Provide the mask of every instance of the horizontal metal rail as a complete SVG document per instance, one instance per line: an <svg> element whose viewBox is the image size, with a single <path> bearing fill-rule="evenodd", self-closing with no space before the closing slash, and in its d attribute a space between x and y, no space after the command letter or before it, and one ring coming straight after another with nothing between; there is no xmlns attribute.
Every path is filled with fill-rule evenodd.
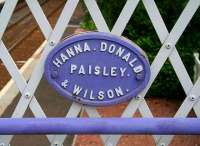
<svg viewBox="0 0 200 146"><path fill-rule="evenodd" d="M188 134L192 135L196 135L200 134L200 118L67 118L69 119L63 118L22 118L16 119L4 118L0 118L0 135L8 135L15 134L13 135L30 134L148 134L171 135L188 135Z"/></svg>

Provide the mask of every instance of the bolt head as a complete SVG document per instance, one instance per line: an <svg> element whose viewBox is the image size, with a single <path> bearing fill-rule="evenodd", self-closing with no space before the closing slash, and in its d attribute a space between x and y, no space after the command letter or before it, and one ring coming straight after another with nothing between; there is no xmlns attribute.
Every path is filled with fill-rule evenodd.
<svg viewBox="0 0 200 146"><path fill-rule="evenodd" d="M136 98L138 100L142 98L141 95L137 95Z"/></svg>
<svg viewBox="0 0 200 146"><path fill-rule="evenodd" d="M54 146L63 146L63 145L58 143L57 141L55 144L54 142Z"/></svg>
<svg viewBox="0 0 200 146"><path fill-rule="evenodd" d="M195 101L197 99L195 95L190 95L189 97L191 101Z"/></svg>
<svg viewBox="0 0 200 146"><path fill-rule="evenodd" d="M54 46L55 44L55 42L54 41L50 41L49 44L50 46Z"/></svg>
<svg viewBox="0 0 200 146"><path fill-rule="evenodd" d="M51 72L51 77L53 78L57 78L58 76L58 71L55 70Z"/></svg>
<svg viewBox="0 0 200 146"><path fill-rule="evenodd" d="M25 98L29 99L31 96L29 92L26 92L25 94Z"/></svg>
<svg viewBox="0 0 200 146"><path fill-rule="evenodd" d="M161 143L160 146L165 146L165 143Z"/></svg>
<svg viewBox="0 0 200 146"><path fill-rule="evenodd" d="M77 96L75 96L75 99L80 102L81 100L81 98Z"/></svg>
<svg viewBox="0 0 200 146"><path fill-rule="evenodd" d="M171 49L172 48L172 44L168 43L167 43L165 47L168 49Z"/></svg>

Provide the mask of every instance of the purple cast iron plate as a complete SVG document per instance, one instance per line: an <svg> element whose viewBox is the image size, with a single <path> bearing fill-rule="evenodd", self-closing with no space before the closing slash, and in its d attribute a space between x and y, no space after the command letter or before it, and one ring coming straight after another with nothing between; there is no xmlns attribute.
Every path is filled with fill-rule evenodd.
<svg viewBox="0 0 200 146"><path fill-rule="evenodd" d="M136 96L146 87L150 78L150 66L147 58L144 52L136 45L127 39L110 34L101 32L88 32L72 36L59 43L50 53L47 58L45 64L45 76L51 86L61 95L68 99L85 105L94 106L101 106L114 105L122 102L127 101Z"/></svg>

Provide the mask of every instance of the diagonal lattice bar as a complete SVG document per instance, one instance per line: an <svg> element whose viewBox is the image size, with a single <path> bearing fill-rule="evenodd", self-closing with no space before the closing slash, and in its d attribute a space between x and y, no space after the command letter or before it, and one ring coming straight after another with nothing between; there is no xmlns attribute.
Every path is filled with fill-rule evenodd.
<svg viewBox="0 0 200 146"><path fill-rule="evenodd" d="M95 0L86 0L84 1L98 29L98 31L107 32L109 32L109 29L101 13ZM119 24L123 21L126 25L127 24L134 10L134 9L131 8L131 5L133 5L135 6L135 8L139 1L132 0L128 0L123 9L120 15L121 15L115 24L121 27L117 29L123 31L125 28L125 24L121 25ZM89 117L100 117L100 116L96 109L91 107L85 107L87 114L88 112ZM55 139L53 143L58 143L59 140L61 144L62 143L63 143L66 136L60 136L58 135L56 139ZM109 136L104 136L102 135L101 137L104 143L105 143L108 137ZM125 16L127 10L127 8L130 13L128 17L126 15L126 19L123 19L124 15ZM74 109L75 111L77 110L75 109ZM120 33L119 35L121 35ZM114 34L114 31L113 32ZM117 35L117 32L116 33Z"/></svg>
<svg viewBox="0 0 200 146"><path fill-rule="evenodd" d="M190 93L189 92L191 89L193 85L191 80L186 70L178 53L176 49L175 49L169 57L171 63L181 83L186 94L189 96ZM154 26L161 41L161 42L164 41L165 37L168 33L167 29L162 20L161 17L158 17L159 14L158 9L154 1L149 2L145 0L144 1L144 6L150 11L147 11L150 17L152 22L156 22L161 21L158 23L154 23ZM188 113L194 105L195 101L188 100L188 98L186 98L179 110L176 114L175 117L186 117ZM161 141L158 145L164 144L168 145L169 144L172 139L172 136L170 136L171 138L171 140L170 140L169 136L168 138L165 138L165 142L161 140ZM153 17L156 16L150 13L154 11L157 13L157 17ZM153 20L153 19L157 19L154 21ZM163 136L162 140L164 138ZM180 111L182 112L179 112ZM169 140L166 140L167 139Z"/></svg>
<svg viewBox="0 0 200 146"><path fill-rule="evenodd" d="M132 117L138 108L143 117L153 117L153 116L144 98L145 95L168 57L180 81L187 96L183 103L174 117L185 117L193 107L197 116L200 116L200 103L198 99L200 87L200 78L194 86L193 85L189 76L175 47L175 45L193 16L200 4L200 0L190 0L172 30L169 34L156 5L154 0L142 0L151 20L160 39L162 46L151 66L152 74L151 80L147 88L135 99L131 100L121 117ZM1 42L0 58L1 58L10 74L17 84L22 96L13 114L13 117L22 117L29 105L35 117L46 117L45 114L34 96L35 91L43 74L43 66L45 59L48 54L60 40L75 9L78 4L79 0L68 0L53 31L39 4L37 0L26 0L27 3L47 41L44 51L41 57L40 62L35 69L28 84L26 82L19 72L19 71L2 41ZM121 36L121 35L139 2L139 0L127 0L125 5L111 32L116 35ZM108 27L95 0L84 0L85 4L91 15L97 27L98 31L110 32ZM2 37L17 3L17 0L7 0L0 15L0 38ZM73 117L77 117L82 107L80 104L73 103L65 118ZM120 135L116 136L106 136L102 135L101 137L106 146L117 145ZM62 145L67 135L57 135L55 136L47 136L52 145ZM174 136L154 136L155 140L159 145L164 144L168 145ZM90 117L101 117L97 111L96 108L87 107L83 107ZM4 145L8 145L13 136L0 136L0 144L2 141ZM4 52L5 56L2 56Z"/></svg>
<svg viewBox="0 0 200 146"><path fill-rule="evenodd" d="M141 98L143 98L147 92L151 85L155 79L161 68L173 49L176 43L180 37L183 32L190 21L192 17L196 11L199 5L199 1L189 1L186 7L179 18L168 37L165 41L158 54L154 60L151 66L151 70L152 74L149 84L145 90L140 94ZM147 117L152 117L152 115L146 103L145 104L145 100L141 99L141 100L144 104L140 103L142 104L139 106L140 113L141 111L142 116ZM124 117L131 116L134 114L135 110L134 111L130 108L134 106L136 102L133 99L129 104L127 108L122 115ZM111 143L114 145L116 145L120 137L121 136L116 136L116 138L109 139L109 143ZM168 48L168 44L169 46L171 48ZM192 11L190 10L192 7ZM155 140L157 141L157 137Z"/></svg>
<svg viewBox="0 0 200 146"><path fill-rule="evenodd" d="M38 107L37 111L39 111L40 115L42 115L42 117L45 117L45 115L43 111L40 107L40 106L37 102L37 101L33 95L33 93L31 96L29 90L26 90L25 93L23 88L22 97L20 99L19 103L18 103L16 108L14 112L12 117L22 117L24 114L30 102L34 102L34 104ZM35 14L34 12L34 16L36 16L36 20L43 22L48 22L45 20L47 20L43 13L42 9L37 9L37 12L35 12L40 14ZM72 0L71 3L69 2L66 3L66 6L63 11L65 11L62 13L63 15L62 17L64 17L64 15L64 14L69 12L74 12L73 7L72 7L72 11L69 10L71 10L71 6L73 6L75 4L76 7L76 3L72 3ZM1 143L5 145L8 145L13 136L1 136L0 139ZM32 3L36 3L32 5L31 10L33 10L38 7L38 2L36 1L32 1ZM49 28L44 25L48 23L39 23L42 25L39 25L41 29L42 30L47 28ZM54 30L59 33L60 32L60 36L62 36L62 32L63 34L66 27L67 26L62 26L64 27L62 31L58 30ZM68 21L64 21L68 24L69 19L71 18L72 14L73 13L69 13L69 16L64 18L66 18L68 19ZM60 20L59 26L57 26L58 28L62 24L62 20L64 20L61 18ZM26 86L25 82L22 81L24 80L21 80L24 85ZM49 139L51 142L51 137L49 135ZM43 31L41 32L47 33L47 31ZM43 34L46 36L49 34ZM29 97L31 98L27 98L27 94ZM7 6L6 3L4 7ZM19 72L17 69L16 72ZM37 16L39 17L37 20ZM18 79L20 80L19 76ZM36 112L32 112L35 113L37 113ZM75 2L74 0L73 2ZM29 2L28 4L30 4ZM35 7L33 6L37 6ZM56 27L54 28L56 29ZM49 31L51 31L50 29ZM57 34L56 32L55 34ZM49 44L51 44L50 42ZM51 47L53 47L52 45ZM65 20L67 19L64 19ZM13 76L12 77L13 79ZM36 116L37 118L37 115Z"/></svg>
<svg viewBox="0 0 200 146"><path fill-rule="evenodd" d="M11 17L17 4L18 0L6 0L4 5L1 11L0 18L0 39L2 39L2 37L5 31Z"/></svg>

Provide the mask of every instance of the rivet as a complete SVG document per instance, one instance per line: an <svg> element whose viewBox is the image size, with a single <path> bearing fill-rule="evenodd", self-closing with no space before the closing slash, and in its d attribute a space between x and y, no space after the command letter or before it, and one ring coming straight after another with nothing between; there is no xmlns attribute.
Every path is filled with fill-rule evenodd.
<svg viewBox="0 0 200 146"><path fill-rule="evenodd" d="M160 146L165 146L165 143L161 143Z"/></svg>
<svg viewBox="0 0 200 146"><path fill-rule="evenodd" d="M194 95L190 95L189 97L191 101L194 101L198 98Z"/></svg>
<svg viewBox="0 0 200 146"><path fill-rule="evenodd" d="M50 41L49 45L50 43L50 46L54 46L55 44L55 42L54 41Z"/></svg>
<svg viewBox="0 0 200 146"><path fill-rule="evenodd" d="M53 78L57 78L58 76L58 71L55 70L51 72L51 77Z"/></svg>
<svg viewBox="0 0 200 146"><path fill-rule="evenodd" d="M137 95L136 98L138 100L142 98L141 95Z"/></svg>
<svg viewBox="0 0 200 146"><path fill-rule="evenodd" d="M55 141L54 146L59 146L59 144L60 143L56 142Z"/></svg>
<svg viewBox="0 0 200 146"><path fill-rule="evenodd" d="M168 49L171 49L172 48L172 44L168 43L167 43L165 47Z"/></svg>
<svg viewBox="0 0 200 146"><path fill-rule="evenodd" d="M80 102L81 100L81 98L77 96L75 96L75 99Z"/></svg>
<svg viewBox="0 0 200 146"><path fill-rule="evenodd" d="M26 92L25 94L25 98L29 99L31 96L29 92Z"/></svg>

